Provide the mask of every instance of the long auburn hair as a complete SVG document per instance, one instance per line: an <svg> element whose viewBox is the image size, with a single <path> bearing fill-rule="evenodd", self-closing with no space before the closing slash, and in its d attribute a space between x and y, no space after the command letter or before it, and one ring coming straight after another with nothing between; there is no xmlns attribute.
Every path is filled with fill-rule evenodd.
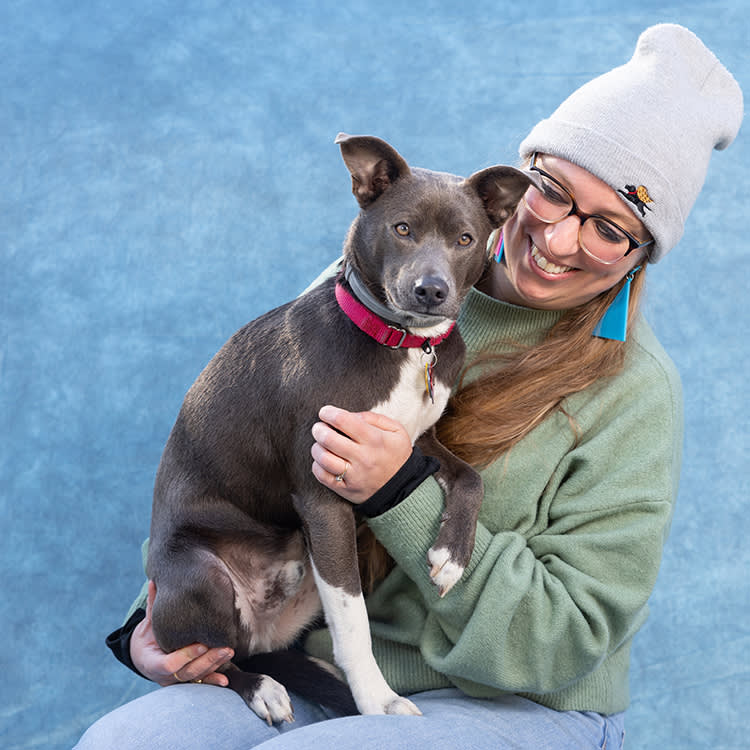
<svg viewBox="0 0 750 750"><path fill-rule="evenodd" d="M440 441L458 456L477 468L484 468L506 453L535 427L554 412L560 411L567 415L572 432L577 435L576 421L565 411L564 399L588 387L601 378L616 375L623 367L627 343L592 336L593 330L625 283L625 279L590 301L565 313L540 343L525 348L510 342L507 354L481 354L466 367L437 427ZM368 593L389 572L393 562L364 522L358 529L359 564L363 588ZM645 267L632 278L628 316L628 329L632 330L645 286ZM476 368L480 371L476 378L468 378Z"/></svg>
<svg viewBox="0 0 750 750"><path fill-rule="evenodd" d="M504 454L554 411L565 412L564 403L566 397L585 389L601 378L617 374L623 367L626 343L592 336L593 330L625 283L624 279L612 288L585 304L567 311L539 344L524 348L514 346L507 354L482 354L467 366L437 428L441 442L458 456L477 468L485 467ZM645 283L645 274L643 269L632 278L628 314L628 328L633 329ZM467 383L467 376L476 368L482 368L482 374ZM571 429L575 430L575 422L570 417Z"/></svg>

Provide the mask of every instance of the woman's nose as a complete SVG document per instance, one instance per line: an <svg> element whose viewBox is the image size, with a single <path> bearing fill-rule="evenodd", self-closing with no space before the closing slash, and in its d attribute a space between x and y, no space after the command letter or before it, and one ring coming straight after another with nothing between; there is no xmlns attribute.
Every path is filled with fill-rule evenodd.
<svg viewBox="0 0 750 750"><path fill-rule="evenodd" d="M548 251L553 255L559 258L569 257L579 253L579 241L580 219L573 214L556 223L550 224L545 227L544 235Z"/></svg>

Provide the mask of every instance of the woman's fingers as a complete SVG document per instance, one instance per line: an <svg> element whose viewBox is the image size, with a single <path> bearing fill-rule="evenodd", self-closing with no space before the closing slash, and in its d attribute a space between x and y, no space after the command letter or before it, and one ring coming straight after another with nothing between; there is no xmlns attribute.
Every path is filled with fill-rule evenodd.
<svg viewBox="0 0 750 750"><path fill-rule="evenodd" d="M316 441L312 446L311 454L315 462L323 469L333 475L345 474L351 465L356 450L356 446L349 447L350 441L344 442L335 437L330 437L332 430L323 423L318 423L313 428L313 436Z"/></svg>
<svg viewBox="0 0 750 750"><path fill-rule="evenodd" d="M399 432L404 430L403 426L398 422L382 414L374 412L350 412L331 405L324 405L319 412L319 418L346 435L353 441L359 444L365 444L373 439L374 430L389 432Z"/></svg>
<svg viewBox="0 0 750 750"><path fill-rule="evenodd" d="M167 679L171 678L175 682L198 682L222 686L226 686L228 682L227 676L216 671L230 661L233 655L233 650L226 648L216 648L210 649L202 644L194 644L166 655L163 666Z"/></svg>
<svg viewBox="0 0 750 750"><path fill-rule="evenodd" d="M156 592L156 587L153 581L149 581L146 611L146 616L138 625L132 635L130 646L131 657L135 666L143 675L162 686L183 682L200 682L222 686L228 685L228 678L217 670L231 660L234 654L232 648L210 648L203 644L195 643L170 653L163 652L156 641L152 625L152 613Z"/></svg>
<svg viewBox="0 0 750 750"><path fill-rule="evenodd" d="M311 450L313 474L320 482L351 502L360 503L368 499L394 475L410 455L412 450L411 440L402 425L386 416L370 412L349 412L330 405L322 407L319 414L322 421L313 425L312 432L315 442Z"/></svg>

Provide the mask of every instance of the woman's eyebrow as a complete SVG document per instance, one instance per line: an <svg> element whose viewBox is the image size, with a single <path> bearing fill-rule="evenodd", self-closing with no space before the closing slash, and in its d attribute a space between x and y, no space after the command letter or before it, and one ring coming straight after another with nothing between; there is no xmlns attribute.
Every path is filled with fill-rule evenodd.
<svg viewBox="0 0 750 750"><path fill-rule="evenodd" d="M638 238L643 231L650 235L644 225L623 205L614 211L607 210L602 212L596 211L592 212L584 211L584 213L593 213L609 219L620 225L629 232ZM545 171L565 188L578 204L578 200L575 196L575 192L566 179L550 170L548 166L544 164L542 156L538 156L537 162ZM641 238L645 241L646 238Z"/></svg>

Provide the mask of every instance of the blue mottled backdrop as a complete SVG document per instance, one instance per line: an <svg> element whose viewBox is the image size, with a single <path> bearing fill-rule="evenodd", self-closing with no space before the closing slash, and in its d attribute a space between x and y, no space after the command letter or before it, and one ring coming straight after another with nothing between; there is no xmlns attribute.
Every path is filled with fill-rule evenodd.
<svg viewBox="0 0 750 750"><path fill-rule="evenodd" d="M391 141L412 164L465 174L497 162L514 163L519 140L575 87L629 57L640 30L657 21L678 21L697 32L750 92L749 30L745 0L606 3L596 0L493 2L362 0L305 2L221 0L4 0L0 6L0 418L1 584L0 739L5 750L68 748L101 713L153 687L118 664L104 647L104 636L118 625L142 581L139 546L148 530L152 482L162 448L187 388L218 347L239 325L296 294L337 254L356 207L334 138L338 131L375 134ZM746 127L730 150L715 154L706 184L678 249L650 272L647 315L684 377L687 425L684 470L677 513L647 625L635 642L628 734L630 748L745 750L750 702L750 545L748 541L748 304L747 195L750 146Z"/></svg>

